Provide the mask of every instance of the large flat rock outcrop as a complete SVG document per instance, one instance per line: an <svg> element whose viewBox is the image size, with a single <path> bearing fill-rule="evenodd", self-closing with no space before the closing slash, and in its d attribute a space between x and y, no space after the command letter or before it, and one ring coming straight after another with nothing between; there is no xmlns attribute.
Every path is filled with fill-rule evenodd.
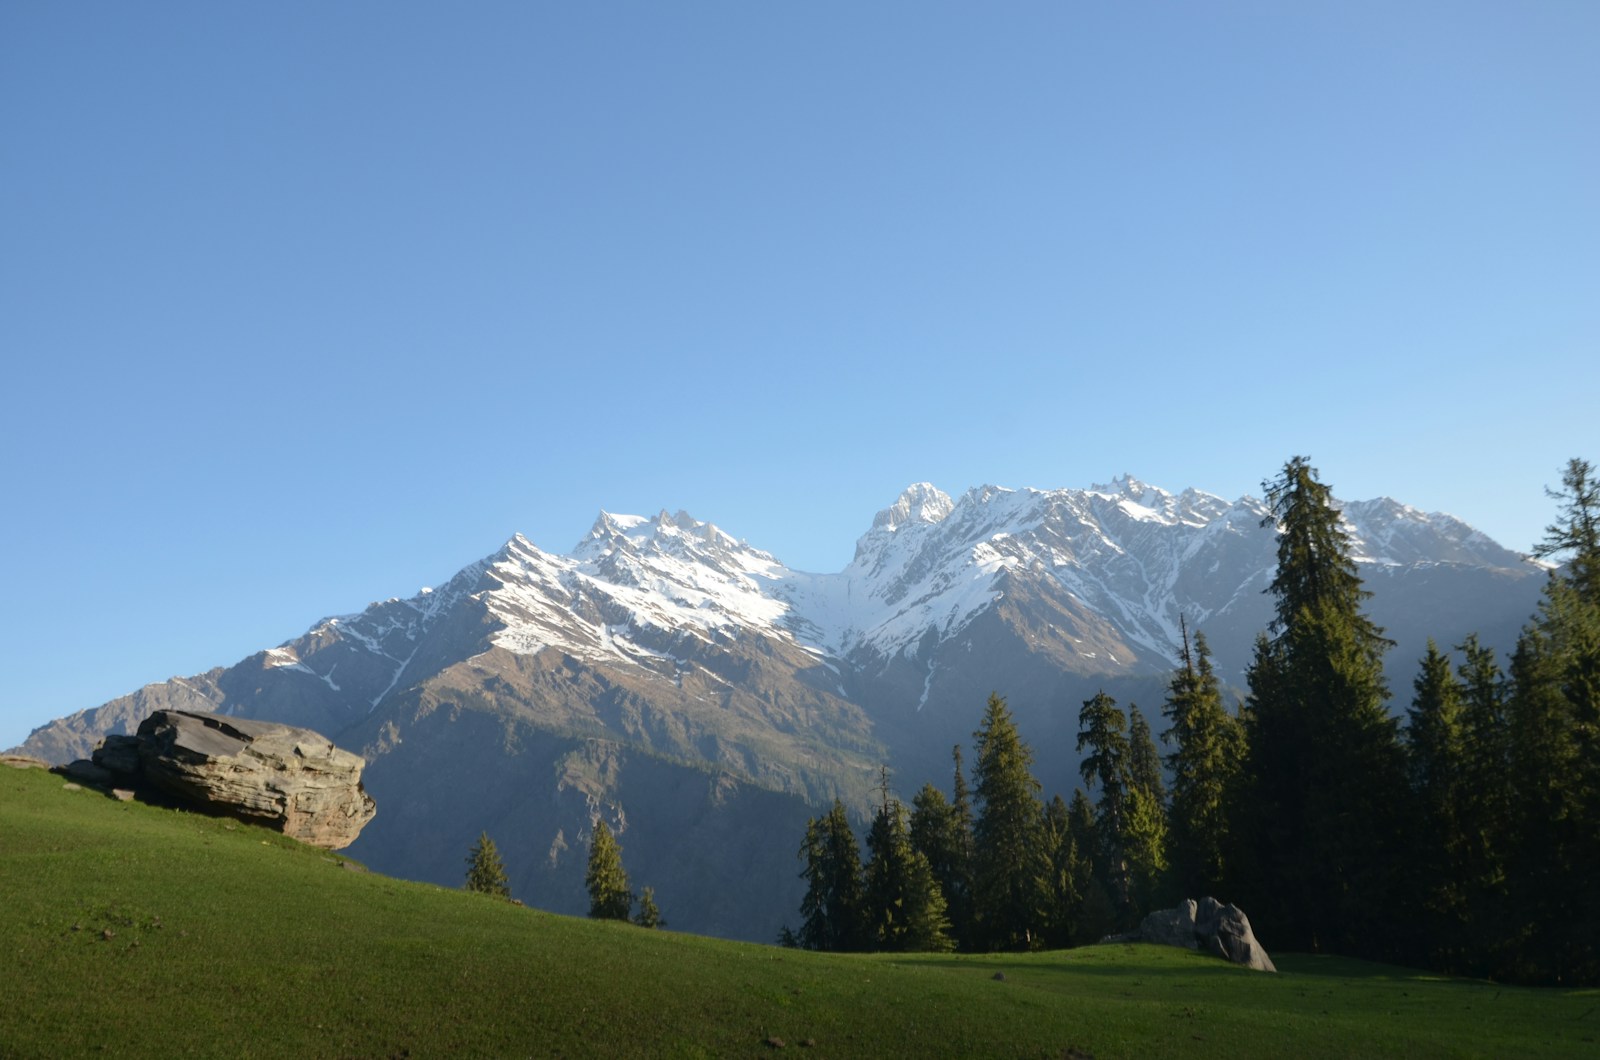
<svg viewBox="0 0 1600 1060"><path fill-rule="evenodd" d="M109 735L94 752L93 763L117 777L156 789L191 805L271 827L302 842L328 849L340 849L352 843L377 809L360 782L365 760L309 729L203 712L161 710L144 719L135 736Z"/></svg>

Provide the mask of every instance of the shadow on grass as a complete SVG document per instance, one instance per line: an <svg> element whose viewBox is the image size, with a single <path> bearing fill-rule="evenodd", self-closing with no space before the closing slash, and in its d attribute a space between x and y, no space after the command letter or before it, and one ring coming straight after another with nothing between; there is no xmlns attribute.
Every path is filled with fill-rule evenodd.
<svg viewBox="0 0 1600 1060"><path fill-rule="evenodd" d="M1051 975L1074 976L1087 975L1138 979L1195 977L1213 972L1244 973L1248 970L1219 959L1180 949L1122 944L1104 944L1071 949L1030 953L967 954L938 957L911 954L882 955L894 965L945 969L964 968L991 978L995 973L1032 978ZM1140 959L1141 955L1156 958L1148 961Z"/></svg>

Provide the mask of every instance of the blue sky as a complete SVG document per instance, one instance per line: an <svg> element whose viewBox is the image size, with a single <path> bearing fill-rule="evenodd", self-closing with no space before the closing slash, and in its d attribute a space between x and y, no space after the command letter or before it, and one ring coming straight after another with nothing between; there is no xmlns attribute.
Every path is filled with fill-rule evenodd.
<svg viewBox="0 0 1600 1060"><path fill-rule="evenodd" d="M806 570L839 570L873 515L909 484L1082 487L1126 471L1157 485L1243 495L1295 453L1308 453L1341 497L1387 496L1460 516L1512 547L1529 548L1554 511L1542 492L1572 455L1600 459L1600 63L1600 4L1577 2L1116 3L94 4L14 0L0 9L0 343L5 356L0 542L10 593L0 621L0 748L47 720L170 676L197 672L295 636L319 618L439 582L520 530L545 549L568 550L597 513L686 509Z"/></svg>

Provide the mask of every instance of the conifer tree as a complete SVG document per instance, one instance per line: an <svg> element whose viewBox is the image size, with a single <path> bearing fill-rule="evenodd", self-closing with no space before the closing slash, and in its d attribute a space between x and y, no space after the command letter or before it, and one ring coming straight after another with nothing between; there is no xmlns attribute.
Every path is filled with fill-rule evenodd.
<svg viewBox="0 0 1600 1060"><path fill-rule="evenodd" d="M667 924L662 918L654 896L653 887L646 886L642 890L639 897L639 911L634 915L633 922L638 926L649 929L663 928Z"/></svg>
<svg viewBox="0 0 1600 1060"><path fill-rule="evenodd" d="M1132 882L1134 913L1139 916L1156 907L1164 896L1167 868L1167 841L1168 833L1165 785L1162 780L1160 762L1148 724L1136 705L1130 703L1129 720L1129 779L1127 829L1124 847L1128 857Z"/></svg>
<svg viewBox="0 0 1600 1060"><path fill-rule="evenodd" d="M1249 674L1251 724L1248 747L1252 836L1251 918L1260 908L1263 938L1282 938L1281 946L1391 958L1403 850L1404 762L1395 722L1387 712L1382 660L1389 643L1361 609L1369 594L1363 587L1330 492L1304 457L1293 457L1266 487L1270 512L1264 523L1278 528L1278 565L1270 590L1275 599L1273 638L1260 644Z"/></svg>
<svg viewBox="0 0 1600 1060"><path fill-rule="evenodd" d="M590 898L589 918L629 921L633 898L621 857L621 849L603 819L596 819L590 846L585 882Z"/></svg>
<svg viewBox="0 0 1600 1060"><path fill-rule="evenodd" d="M1076 856L1073 868L1073 887L1079 897L1077 916L1071 931L1071 945L1094 944L1116 928L1117 915L1110 894L1103 881L1106 875L1097 864L1096 852L1102 847L1097 832L1095 809L1082 788L1077 788L1068 809L1068 827Z"/></svg>
<svg viewBox="0 0 1600 1060"><path fill-rule="evenodd" d="M1468 841L1463 815L1468 795L1464 788L1467 774L1466 739L1461 689L1448 660L1430 637L1414 686L1414 696L1405 733L1408 772L1417 812L1414 834L1410 843L1414 880L1421 906L1421 953L1437 967L1464 972L1468 958L1466 947L1471 911L1467 877Z"/></svg>
<svg viewBox="0 0 1600 1060"><path fill-rule="evenodd" d="M504 866L494 843L486 832L482 832L467 856L468 870L464 886L466 890L502 897L510 897L508 881Z"/></svg>
<svg viewBox="0 0 1600 1060"><path fill-rule="evenodd" d="M1225 710L1204 635L1196 632L1192 653L1184 624L1181 664L1171 680L1164 712L1171 725L1162 738L1175 748L1166 759L1172 776L1168 848L1173 886L1181 896L1194 897L1225 893L1228 866L1225 853L1231 845L1232 823L1229 818L1229 799L1244 753L1242 725Z"/></svg>
<svg viewBox="0 0 1600 1060"><path fill-rule="evenodd" d="M1512 858L1511 903L1527 917L1527 933L1515 972L1524 978L1561 982L1600 982L1600 915L1591 896L1600 874L1600 486L1588 461L1573 459L1564 472L1562 491L1548 491L1560 504L1560 515L1535 552L1566 561L1549 576L1538 614L1522 634L1511 662L1511 690L1507 713L1516 851Z"/></svg>
<svg viewBox="0 0 1600 1060"><path fill-rule="evenodd" d="M947 800L942 792L929 782L914 796L908 831L913 849L924 856L946 904L952 939L961 939L967 926L966 912L970 893L969 833L961 823L958 809Z"/></svg>
<svg viewBox="0 0 1600 1060"><path fill-rule="evenodd" d="M1047 884L1050 868L1041 829L1043 809L1038 799L1039 783L1030 772L1032 752L1021 739L1003 698L991 693L981 726L974 734L976 745L974 772L977 815L973 828L973 899L975 928L981 949L1030 949L1044 924L1048 902Z"/></svg>
<svg viewBox="0 0 1600 1060"><path fill-rule="evenodd" d="M889 795L885 770L883 798L868 834L869 861L865 871L864 895L867 943L878 950L889 952L924 950L946 951L953 948L943 899L927 857L914 849L907 829L904 805Z"/></svg>
<svg viewBox="0 0 1600 1060"><path fill-rule="evenodd" d="M802 925L796 937L800 947L813 950L845 951L862 949L864 942L864 903L859 848L842 802L836 799L828 815L809 820L800 856L807 863L800 876L807 880L807 890L801 905Z"/></svg>
<svg viewBox="0 0 1600 1060"><path fill-rule="evenodd" d="M1048 910L1044 931L1045 942L1048 948L1062 948L1072 945L1081 914L1082 896L1080 889L1080 856L1072 827L1071 812L1058 793L1046 806L1043 827L1046 845L1050 855L1051 870L1048 882Z"/></svg>
<svg viewBox="0 0 1600 1060"><path fill-rule="evenodd" d="M1119 923L1127 927L1135 909L1134 868L1128 848L1133 814L1131 752L1126 733L1126 717L1112 698L1101 691L1084 703L1079 716L1078 753L1089 750L1080 763L1080 772L1086 785L1099 788L1099 798L1096 804L1095 829L1099 845L1094 854L1097 865L1109 889Z"/></svg>
<svg viewBox="0 0 1600 1060"><path fill-rule="evenodd" d="M1511 922L1508 904L1507 859L1511 852L1512 806L1509 730L1506 713L1506 680L1492 648L1482 645L1474 635L1458 647L1464 658L1458 670L1462 701L1463 757L1462 803L1459 810L1462 830L1466 841L1464 879L1473 912L1468 924L1468 959L1461 971L1481 976L1500 975L1512 966L1509 947L1519 931Z"/></svg>

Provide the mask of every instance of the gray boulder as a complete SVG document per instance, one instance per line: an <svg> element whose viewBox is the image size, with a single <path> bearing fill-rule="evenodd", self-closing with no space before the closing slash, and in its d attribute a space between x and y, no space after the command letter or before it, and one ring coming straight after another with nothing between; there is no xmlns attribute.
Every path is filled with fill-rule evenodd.
<svg viewBox="0 0 1600 1060"><path fill-rule="evenodd" d="M167 710L150 714L134 736L109 736L94 753L94 764L116 776L142 784L200 808L271 827L297 840L330 850L348 846L376 813L375 802L367 795L359 778L365 761L309 729L209 713Z"/></svg>
<svg viewBox="0 0 1600 1060"><path fill-rule="evenodd" d="M1276 968L1265 950L1255 938L1246 915L1234 905L1224 905L1213 898L1207 897L1199 900L1186 900L1175 908L1155 911L1146 916L1132 939L1204 951L1237 964L1259 970L1275 972Z"/></svg>

